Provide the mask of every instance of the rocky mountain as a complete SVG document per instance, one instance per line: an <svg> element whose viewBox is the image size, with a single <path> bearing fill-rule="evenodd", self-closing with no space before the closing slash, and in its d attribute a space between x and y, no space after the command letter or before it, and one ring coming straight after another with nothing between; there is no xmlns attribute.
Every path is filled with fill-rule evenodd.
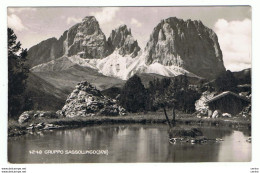
<svg viewBox="0 0 260 173"><path fill-rule="evenodd" d="M101 30L98 22L94 16L86 16L82 21L82 22L75 25L71 28L69 29L67 34L67 38L64 43L64 46L66 50L65 55L71 56L74 55L80 55L80 57L85 58L94 59L92 58L97 58L97 59L106 57L107 56L111 53L111 49L108 44L106 40L106 36L104 34Z"/></svg>
<svg viewBox="0 0 260 173"><path fill-rule="evenodd" d="M100 28L98 21L92 16L87 16L79 23L73 26L68 30L65 31L61 37L57 40L56 38L52 38L45 40L34 46L29 49L28 54L28 62L31 68L37 65L55 60L61 57L66 56L70 57L76 55L81 58L88 59L101 59L106 57L116 50L117 50L121 56L129 55L132 57L136 57L140 49L137 42L133 37L129 28L125 25L120 26L111 32L110 37L106 41L106 37Z"/></svg>
<svg viewBox="0 0 260 173"><path fill-rule="evenodd" d="M162 20L154 29L146 46L144 51L141 50L137 42L132 35L130 30L126 25L122 25L112 31L107 40L100 28L97 20L92 16L84 18L81 22L75 25L65 32L58 41L54 38L45 41L33 47L29 51L29 61L33 67L32 71L38 72L51 71L53 70L60 71L64 70L76 64L85 67L91 68L107 76L119 78L125 80L137 73L145 73L156 74L169 77L185 74L189 76L210 79L214 78L219 74L225 70L222 59L222 55L216 34L210 29L203 25L201 21L196 21L178 19L174 17Z"/></svg>
<svg viewBox="0 0 260 173"><path fill-rule="evenodd" d="M59 38L61 39L52 38L45 40L36 45L32 47L28 50L28 55L27 57L29 66L31 67L54 60L59 57L60 57L65 53L63 49L63 47L64 35Z"/></svg>
<svg viewBox="0 0 260 173"><path fill-rule="evenodd" d="M163 20L155 27L145 48L146 56L146 64L151 64L158 63L168 67L176 67L184 69L198 76L205 78L213 78L225 70L222 57L222 53L219 45L217 36L214 31L203 25L202 21L193 21L189 20L185 21L181 19L174 17Z"/></svg>
<svg viewBox="0 0 260 173"><path fill-rule="evenodd" d="M107 56L112 53L112 48L108 44L106 37L100 28L98 21L92 16L87 16L79 23L73 26L68 30L66 30L63 34L58 40L55 38L51 38L43 41L36 45L32 47L28 50L28 62L30 67L34 67L34 66L54 60L63 56L67 56L78 55L83 58L103 58Z"/></svg>
<svg viewBox="0 0 260 173"><path fill-rule="evenodd" d="M112 34L111 32L109 39L108 37L108 43L113 46L113 50L118 49L118 53L123 56L127 55L131 55L133 58L137 56L139 51L140 51L140 47L139 47L137 42L132 35L130 29L128 29L126 25L122 25L120 26L114 30L112 30Z"/></svg>

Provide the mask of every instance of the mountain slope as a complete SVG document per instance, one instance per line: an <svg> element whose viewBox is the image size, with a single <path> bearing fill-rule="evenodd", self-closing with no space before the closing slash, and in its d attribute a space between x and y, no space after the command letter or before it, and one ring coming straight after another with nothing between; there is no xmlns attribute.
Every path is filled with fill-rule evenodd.
<svg viewBox="0 0 260 173"><path fill-rule="evenodd" d="M64 52L62 47L64 39L64 36L61 36L59 40L55 39L57 38L52 38L45 40L38 44L32 47L28 50L28 54L27 59L28 59L27 63L29 64L29 67L33 67L39 64L48 62L57 58L63 55L66 52Z"/></svg>
<svg viewBox="0 0 260 173"><path fill-rule="evenodd" d="M33 106L34 104L34 109L43 110L56 110L61 109L64 104L66 99L69 92L63 90L53 85L34 74L30 72L30 74L27 81L27 87L25 93L25 95L29 95L29 96L32 100Z"/></svg>
<svg viewBox="0 0 260 173"><path fill-rule="evenodd" d="M73 64L67 67L69 68L59 71L32 72L27 80L28 86L25 93L31 97L34 104L34 108L40 110L57 110L61 109L65 102L68 95L75 87L80 81L88 81L99 90L104 90L113 87L117 87L121 88L124 84L125 81L116 78L105 76L90 68L82 67L78 65Z"/></svg>
<svg viewBox="0 0 260 173"><path fill-rule="evenodd" d="M97 71L87 67L82 67L78 65L74 65L62 71L52 71L38 72L34 72L34 74L60 89L67 92L71 92L78 82L82 81L86 81L85 80L89 82L99 90L103 90L109 88L113 86L122 86L124 82L125 81L119 80L121 79L105 76L100 73L97 72Z"/></svg>

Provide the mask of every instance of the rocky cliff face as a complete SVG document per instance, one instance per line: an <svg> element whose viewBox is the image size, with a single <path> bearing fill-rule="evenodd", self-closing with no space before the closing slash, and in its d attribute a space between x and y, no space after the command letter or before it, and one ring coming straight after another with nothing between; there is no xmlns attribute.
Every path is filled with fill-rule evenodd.
<svg viewBox="0 0 260 173"><path fill-rule="evenodd" d="M146 64L152 64L156 62L166 66L171 66L173 65L182 68L199 76L207 78L213 78L217 75L226 70L223 64L222 53L218 41L217 35L210 29L203 25L201 21L194 21L188 20L186 21L172 17L161 21L154 29L146 46L145 51L147 55L146 58Z"/></svg>
<svg viewBox="0 0 260 173"><path fill-rule="evenodd" d="M64 35L62 35L58 41L56 38L51 38L41 42L38 44L32 47L28 50L28 55L27 57L29 66L32 67L42 63L45 63L55 59L63 55L65 52L63 48L63 43L65 39Z"/></svg>
<svg viewBox="0 0 260 173"><path fill-rule="evenodd" d="M77 24L73 26L68 30L65 31L61 37L57 40L56 38L52 38L45 40L34 46L29 49L28 54L28 63L30 67L31 67L54 60L64 55L68 56L77 55L77 53L80 57L85 58L93 59L94 58L103 58L107 56L112 53L112 48L107 44L106 38L104 34L101 30L98 21L92 16L88 16L83 19L82 22Z"/></svg>
<svg viewBox="0 0 260 173"><path fill-rule="evenodd" d="M109 39L108 37L108 42L112 47L113 50L118 49L118 53L123 56L127 55L131 55L131 57L136 57L139 51L140 51L140 46L139 48L138 43L134 38L131 33L131 30L126 27L128 26L124 25L122 25L111 32Z"/></svg>
<svg viewBox="0 0 260 173"><path fill-rule="evenodd" d="M68 56L79 54L82 58L87 58L91 59L96 58L103 58L107 56L111 53L111 49L108 45L104 34L101 30L99 24L95 18L96 17L90 16L84 18L81 23L77 24L68 30L68 35L67 44L68 52L67 51Z"/></svg>

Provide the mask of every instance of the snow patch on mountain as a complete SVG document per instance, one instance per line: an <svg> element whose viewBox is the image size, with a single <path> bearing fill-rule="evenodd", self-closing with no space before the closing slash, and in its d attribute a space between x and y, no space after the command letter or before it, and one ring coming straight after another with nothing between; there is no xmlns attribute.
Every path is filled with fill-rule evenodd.
<svg viewBox="0 0 260 173"><path fill-rule="evenodd" d="M133 59L131 54L127 55L124 56L120 55L118 50L115 50L112 54L105 58L101 59L84 59L77 55L69 57L67 58L74 64L76 64L85 67L89 67L93 69L97 70L101 73L107 76L116 77L121 79L126 80L137 72L137 71L142 69L141 66L145 65L145 59L140 56L134 58Z"/></svg>
<svg viewBox="0 0 260 173"><path fill-rule="evenodd" d="M156 62L156 63L149 65L145 71L145 73L153 73L158 74L164 76L170 77L173 76L177 76L182 74L186 74L192 76L197 76L180 67L173 65L169 66L165 66L161 64Z"/></svg>
<svg viewBox="0 0 260 173"><path fill-rule="evenodd" d="M105 58L101 59L88 59L82 58L78 55L67 57L62 57L55 60L49 61L51 62L41 64L34 67L31 70L35 72L54 71L61 71L69 68L74 65L79 65L79 66L91 68L106 76L116 77L121 79L126 80L132 76L137 73L151 73L169 77L185 74L189 76L199 77L195 75L180 67L174 65L168 66L163 65L157 62L152 63L154 64L147 65L145 57L146 57L145 53L140 52L136 58L132 58L131 54L123 56L119 54L119 51L115 50L112 54Z"/></svg>
<svg viewBox="0 0 260 173"><path fill-rule="evenodd" d="M120 55L116 50L114 53L107 57L103 59L98 59L96 66L99 70L99 72L107 76L109 76L116 77L121 79L126 80L132 76L137 73L151 73L158 74L164 76L170 77L177 76L183 74L185 74L189 76L197 77L199 77L194 74L187 71L180 67L173 65L169 66L165 66L157 62L154 63L149 65L146 64L145 53L143 54L140 52L138 56L134 58L131 57L131 55L125 56Z"/></svg>

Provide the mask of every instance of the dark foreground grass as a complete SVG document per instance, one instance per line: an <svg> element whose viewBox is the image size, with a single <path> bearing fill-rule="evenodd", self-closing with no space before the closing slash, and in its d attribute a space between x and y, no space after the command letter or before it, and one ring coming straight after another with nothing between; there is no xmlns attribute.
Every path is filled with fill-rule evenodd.
<svg viewBox="0 0 260 173"><path fill-rule="evenodd" d="M51 124L58 125L62 128L70 128L79 127L96 124L131 124L135 123L144 124L151 124L162 123L167 124L165 117L163 112L151 112L147 113L139 113L129 114L125 116L104 116L82 117L67 118L53 119L39 119L32 122L21 125L15 120L9 120L8 129L8 137L26 134L27 132L26 128L32 123L38 123L42 122ZM239 118L235 117L231 118L220 118L216 119L198 118L191 114L177 114L176 119L176 124L197 125L202 125L225 126L232 127L239 128L237 127L247 128L251 128L251 121L247 119ZM169 113L170 122L172 119L171 114Z"/></svg>

